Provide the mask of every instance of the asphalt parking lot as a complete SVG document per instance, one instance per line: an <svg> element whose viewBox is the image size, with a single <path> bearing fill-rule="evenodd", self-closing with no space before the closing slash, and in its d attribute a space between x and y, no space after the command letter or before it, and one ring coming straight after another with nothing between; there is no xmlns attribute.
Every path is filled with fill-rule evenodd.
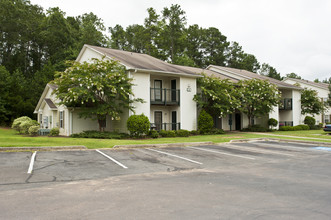
<svg viewBox="0 0 331 220"><path fill-rule="evenodd" d="M0 153L0 219L58 219L62 218L81 219L156 219L279 219L331 219L331 148L295 143L254 141L247 143L238 143L192 147L153 148L116 150L108 149L77 151L31 152L20 152Z"/></svg>

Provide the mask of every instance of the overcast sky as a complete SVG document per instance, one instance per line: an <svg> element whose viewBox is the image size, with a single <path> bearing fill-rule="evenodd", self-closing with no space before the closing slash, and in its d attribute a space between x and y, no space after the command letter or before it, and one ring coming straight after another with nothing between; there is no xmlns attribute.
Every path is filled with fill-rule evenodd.
<svg viewBox="0 0 331 220"><path fill-rule="evenodd" d="M58 7L65 12L67 16L76 16L86 13L92 12L102 19L107 28L119 24L125 27L132 24L142 24L147 14L146 8L152 7L156 9L159 14L164 7L169 7L173 4L179 4L186 13L188 24L197 24L202 27L216 27L231 41L237 41L243 48L245 52L255 55L261 64L265 62L274 67L284 76L288 73L294 72L304 78L310 80L318 78L321 80L331 77L331 0L325 0L116 0L32 0L31 4L37 4L46 9L50 7Z"/></svg>

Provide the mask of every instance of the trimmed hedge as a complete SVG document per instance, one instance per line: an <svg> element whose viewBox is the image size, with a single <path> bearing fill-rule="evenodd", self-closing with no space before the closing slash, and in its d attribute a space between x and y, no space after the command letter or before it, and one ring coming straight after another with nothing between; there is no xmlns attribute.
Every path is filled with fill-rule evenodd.
<svg viewBox="0 0 331 220"><path fill-rule="evenodd" d="M311 128L307 125L298 125L296 126L283 126L279 127L279 131L293 131L304 130L308 130Z"/></svg>
<svg viewBox="0 0 331 220"><path fill-rule="evenodd" d="M28 134L28 131L31 126L35 126L40 124L37 121L33 120L30 118L26 116L25 116L17 118L13 121L12 128L20 133Z"/></svg>
<svg viewBox="0 0 331 220"><path fill-rule="evenodd" d="M38 129L39 131L40 127L39 125L33 125L35 126L31 126L28 130L29 135L34 136L38 134Z"/></svg>
<svg viewBox="0 0 331 220"><path fill-rule="evenodd" d="M198 130L199 130L201 134L207 133L211 131L214 125L213 117L204 110L202 110L199 115L198 120Z"/></svg>
<svg viewBox="0 0 331 220"><path fill-rule="evenodd" d="M59 128L56 127L51 129L49 134L47 135L50 136L59 136L60 130L59 132Z"/></svg>
<svg viewBox="0 0 331 220"><path fill-rule="evenodd" d="M130 136L127 134L115 132L111 132L103 131L105 132L95 131L83 131L83 132L71 135L72 138L88 138L105 139L122 139L127 138Z"/></svg>
<svg viewBox="0 0 331 220"><path fill-rule="evenodd" d="M310 129L314 129L313 128L316 122L315 118L308 116L306 116L304 120L304 123L308 125L310 128Z"/></svg>
<svg viewBox="0 0 331 220"><path fill-rule="evenodd" d="M257 125L253 125L247 128L242 129L242 131L253 132L267 132L268 130L268 129L260 125L256 124Z"/></svg>
<svg viewBox="0 0 331 220"><path fill-rule="evenodd" d="M176 131L176 136L179 137L189 137L190 135L190 131L182 129Z"/></svg>
<svg viewBox="0 0 331 220"><path fill-rule="evenodd" d="M278 125L278 121L276 119L272 118L271 117L268 121L268 125L272 127L276 127Z"/></svg>
<svg viewBox="0 0 331 220"><path fill-rule="evenodd" d="M130 132L131 136L136 137L140 137L144 135L147 135L150 129L150 122L148 118L148 117L143 114L139 115L132 115L128 118L127 123L127 127Z"/></svg>
<svg viewBox="0 0 331 220"><path fill-rule="evenodd" d="M151 130L149 133L149 135L151 138L155 138L154 139L159 137L159 133L155 130Z"/></svg>

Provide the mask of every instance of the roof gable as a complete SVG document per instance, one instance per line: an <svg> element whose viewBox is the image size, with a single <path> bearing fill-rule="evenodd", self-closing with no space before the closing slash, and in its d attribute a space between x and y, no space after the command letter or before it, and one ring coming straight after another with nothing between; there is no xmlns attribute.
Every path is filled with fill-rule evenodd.
<svg viewBox="0 0 331 220"><path fill-rule="evenodd" d="M98 46L84 45L84 46L79 55L77 59L78 61L87 48L88 48L103 56L106 56L107 58L119 61L122 65L126 66L128 70L133 69L131 70L147 71L151 72L152 71L157 72L177 74L185 75L193 77L199 77L199 74L205 70L201 68L190 68L183 66L171 64L146 54L137 53L114 49L99 47Z"/></svg>
<svg viewBox="0 0 331 220"><path fill-rule="evenodd" d="M312 81L301 79L290 78L286 78L282 80L285 82L288 80L291 80L299 83L300 84L305 84L310 86L315 87L322 89L329 90L329 84L325 83L320 83L322 82L317 83Z"/></svg>
<svg viewBox="0 0 331 220"><path fill-rule="evenodd" d="M238 80L258 79L262 80L266 80L273 84L277 85L279 89L280 88L284 88L300 90L301 88L298 87L284 82L273 78L261 75L245 70L238 69L226 67L211 65L206 68L221 74L234 78Z"/></svg>

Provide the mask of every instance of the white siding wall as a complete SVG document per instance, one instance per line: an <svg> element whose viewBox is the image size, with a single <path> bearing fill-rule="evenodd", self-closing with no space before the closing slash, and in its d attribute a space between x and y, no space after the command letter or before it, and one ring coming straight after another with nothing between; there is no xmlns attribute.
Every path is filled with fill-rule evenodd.
<svg viewBox="0 0 331 220"><path fill-rule="evenodd" d="M292 90L292 111L293 117L292 115L293 121L293 126L299 125L300 124L304 124L300 122L301 114L301 94L299 90Z"/></svg>
<svg viewBox="0 0 331 220"><path fill-rule="evenodd" d="M102 55L94 51L89 48L86 48L86 49L82 55L79 60L76 61L83 63L81 62L91 62L93 58L98 59L102 59Z"/></svg>
<svg viewBox="0 0 331 220"><path fill-rule="evenodd" d="M272 118L276 119L278 122L279 122L279 109L278 106L274 106L273 109L269 114L269 119ZM280 123L278 123L276 127L273 127L273 129L277 129L279 128L279 124Z"/></svg>
<svg viewBox="0 0 331 220"><path fill-rule="evenodd" d="M189 78L181 77L180 80L180 113L181 127L182 129L191 130L196 130L197 128L197 107L196 103L193 99L193 98L196 93L196 79L194 78Z"/></svg>
<svg viewBox="0 0 331 220"><path fill-rule="evenodd" d="M139 98L143 99L146 103L132 103L135 107L135 114L140 115L138 114L143 114L148 117L150 116L150 74L146 73L130 73L131 77L133 78L133 82L134 86L132 88L133 94L135 95L134 98Z"/></svg>

